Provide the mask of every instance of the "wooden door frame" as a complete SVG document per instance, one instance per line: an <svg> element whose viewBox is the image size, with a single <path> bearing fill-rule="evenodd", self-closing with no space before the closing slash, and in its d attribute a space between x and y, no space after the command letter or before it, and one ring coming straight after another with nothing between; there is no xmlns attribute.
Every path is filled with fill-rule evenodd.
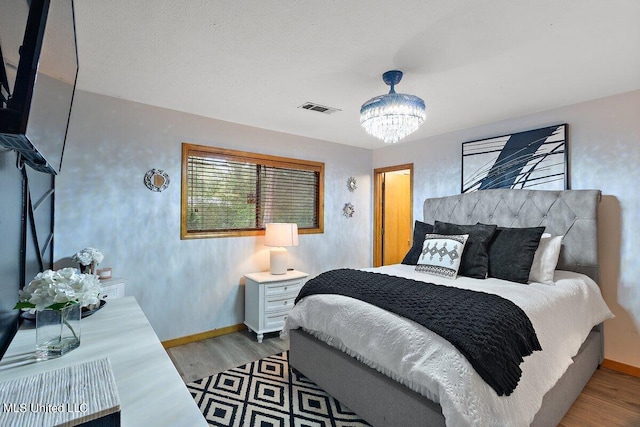
<svg viewBox="0 0 640 427"><path fill-rule="evenodd" d="M377 267L382 265L382 233L380 232L382 228L382 193L383 173L405 170L409 169L410 175L410 186L409 190L410 194L410 226L413 230L413 163L405 164L374 169L374 213L373 236L373 266Z"/></svg>

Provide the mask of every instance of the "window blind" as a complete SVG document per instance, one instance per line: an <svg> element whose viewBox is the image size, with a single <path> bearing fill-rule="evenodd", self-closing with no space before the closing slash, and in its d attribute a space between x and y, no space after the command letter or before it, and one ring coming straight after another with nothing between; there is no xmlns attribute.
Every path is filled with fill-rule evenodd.
<svg viewBox="0 0 640 427"><path fill-rule="evenodd" d="M217 237L221 234L226 235L258 234L264 230L266 223L273 222L296 223L300 232L322 232L322 186L324 165L320 163L275 157L185 144L188 148L183 148L183 180L186 174L186 189L183 184L183 238L196 237Z"/></svg>

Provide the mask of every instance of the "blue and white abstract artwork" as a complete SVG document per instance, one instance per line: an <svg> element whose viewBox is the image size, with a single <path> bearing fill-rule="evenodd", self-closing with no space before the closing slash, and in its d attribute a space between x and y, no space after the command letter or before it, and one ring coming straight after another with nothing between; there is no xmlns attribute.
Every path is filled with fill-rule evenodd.
<svg viewBox="0 0 640 427"><path fill-rule="evenodd" d="M564 190L568 188L566 123L553 126L481 140L462 143L462 181L461 192L466 193L479 190L500 188L521 189Z"/></svg>

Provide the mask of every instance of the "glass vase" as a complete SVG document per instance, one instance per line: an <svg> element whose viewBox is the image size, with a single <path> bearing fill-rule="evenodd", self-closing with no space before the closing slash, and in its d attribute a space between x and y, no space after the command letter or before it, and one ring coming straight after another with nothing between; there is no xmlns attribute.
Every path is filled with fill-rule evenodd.
<svg viewBox="0 0 640 427"><path fill-rule="evenodd" d="M80 304L74 304L59 310L54 310L48 309L40 311L36 311L36 350L35 355L37 360L46 360L59 357L80 346L80 332L81 309Z"/></svg>
<svg viewBox="0 0 640 427"><path fill-rule="evenodd" d="M95 274L95 269L96 265L95 263L91 263L86 265L79 263L79 269L80 273L85 274Z"/></svg>

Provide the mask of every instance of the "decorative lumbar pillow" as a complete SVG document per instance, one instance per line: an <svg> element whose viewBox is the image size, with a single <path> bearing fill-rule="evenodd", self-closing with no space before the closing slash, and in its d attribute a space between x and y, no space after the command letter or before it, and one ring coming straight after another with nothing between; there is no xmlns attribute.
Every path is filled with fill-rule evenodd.
<svg viewBox="0 0 640 427"><path fill-rule="evenodd" d="M433 233L433 225L416 220L414 225L413 238L412 246L405 256L401 263L409 265L416 265L423 248L423 244L425 235L429 233Z"/></svg>
<svg viewBox="0 0 640 427"><path fill-rule="evenodd" d="M456 278L460 267L465 245L469 236L467 235L448 235L426 234L423 244L423 248L416 265L416 271L452 279Z"/></svg>
<svg viewBox="0 0 640 427"><path fill-rule="evenodd" d="M435 221L434 230L434 234L455 235L468 234L469 236L461 263L459 275L482 279L486 279L489 268L489 263L488 246L495 232L497 226L480 224L472 225L461 225L437 221Z"/></svg>
<svg viewBox="0 0 640 427"><path fill-rule="evenodd" d="M489 246L489 276L492 277L520 283L527 283L532 265L535 252L537 249L545 227L515 228L508 228L498 227L492 240Z"/></svg>
<svg viewBox="0 0 640 427"><path fill-rule="evenodd" d="M551 236L551 234L545 233L541 237L539 245L535 253L529 275L529 282L536 282L550 285L554 285L554 272L558 262L563 236Z"/></svg>

